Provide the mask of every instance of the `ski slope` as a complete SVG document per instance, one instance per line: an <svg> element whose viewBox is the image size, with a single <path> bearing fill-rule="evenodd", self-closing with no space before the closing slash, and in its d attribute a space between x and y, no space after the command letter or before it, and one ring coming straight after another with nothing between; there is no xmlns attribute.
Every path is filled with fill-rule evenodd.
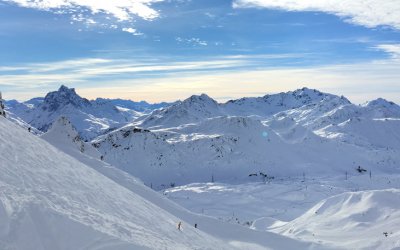
<svg viewBox="0 0 400 250"><path fill-rule="evenodd" d="M4 118L0 118L1 163L0 188L3 194L0 198L0 249L47 249L191 249L271 249L294 248L298 249L323 248L319 244L303 242L273 233L250 230L241 226L222 222L213 218L194 214L175 204L165 197L144 186L139 180L94 157L83 154L71 135L77 134L66 118L61 117L48 133L61 132L60 128L69 128L51 143L57 144L61 142L68 155L46 142L46 134L39 138L18 127ZM183 232L176 229L178 221L183 221ZM196 222L200 228L193 228ZM68 139L73 142L68 144Z"/></svg>
<svg viewBox="0 0 400 250"><path fill-rule="evenodd" d="M0 249L160 249L212 249L216 247L220 249L231 249L226 244L200 231L189 227L185 227L184 233L176 229L176 225L179 219L136 194L58 150L49 144L19 128L1 117L0 122L1 171L0 186L2 190L0 212L1 221L0 228Z"/></svg>

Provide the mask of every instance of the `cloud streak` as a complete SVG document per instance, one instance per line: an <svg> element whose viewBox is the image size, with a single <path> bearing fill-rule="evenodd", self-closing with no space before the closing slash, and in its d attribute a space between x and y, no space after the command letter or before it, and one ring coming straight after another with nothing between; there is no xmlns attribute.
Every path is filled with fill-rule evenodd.
<svg viewBox="0 0 400 250"><path fill-rule="evenodd" d="M40 87L59 84L60 83L72 83L99 80L111 78L124 79L129 78L152 77L156 78L163 75L186 72L224 70L243 67L249 63L243 59L224 57L216 58L208 60L186 61L172 61L138 60L118 59L86 58L54 62L27 64L15 66L6 66L0 67L0 73L2 76L0 79L0 86L12 86L16 88L24 88L30 85L33 87Z"/></svg>
<svg viewBox="0 0 400 250"><path fill-rule="evenodd" d="M260 57L275 60L274 58L295 58L301 56L297 54L286 54L282 55L242 55L205 58L196 61L136 60L85 58L65 61L34 64L27 64L0 68L0 85L7 99L15 98L24 99L43 95L47 92L55 89L62 83L77 88L78 92L88 98L105 97L113 98L142 99L153 102L164 101L172 101L185 98L193 94L207 93L221 101L227 100L226 96L237 98L245 96L259 96L269 93L291 90L305 86L340 95L344 95L357 103L376 98L381 97L400 103L400 87L397 79L400 79L400 60L392 56L386 59L361 63L315 66L257 67ZM399 47L390 45L379 45L374 48L393 54Z"/></svg>
<svg viewBox="0 0 400 250"><path fill-rule="evenodd" d="M212 97L222 102L232 99L248 96L262 96L268 93L275 93L283 91L288 91L303 87L308 87L339 95L344 95L357 104L380 97L400 103L400 87L397 80L400 76L399 68L400 63L393 61L381 61L352 64L345 64L326 66L268 69L228 71L213 71L206 74L197 72L185 72L178 74L170 74L156 79L150 78L116 80L112 88L109 83L102 86L88 87L81 86L77 91L88 98L95 98L99 96L113 98L118 97L139 100L143 99L152 102L181 100L193 94L207 93Z"/></svg>
<svg viewBox="0 0 400 250"><path fill-rule="evenodd" d="M400 0L353 0L349 1L341 0L263 0L234 0L233 5L234 8L261 8L278 9L290 11L314 11L330 13L338 16L349 22L371 28L379 26L388 26L396 29L400 29Z"/></svg>

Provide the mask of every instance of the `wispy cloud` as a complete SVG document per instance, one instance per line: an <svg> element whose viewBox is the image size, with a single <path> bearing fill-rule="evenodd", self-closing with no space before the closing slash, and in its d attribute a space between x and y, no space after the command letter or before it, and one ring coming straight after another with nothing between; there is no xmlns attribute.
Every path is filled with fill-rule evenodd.
<svg viewBox="0 0 400 250"><path fill-rule="evenodd" d="M263 94L291 90L305 86L349 97L353 101L360 103L373 98L383 97L399 103L400 89L398 82L400 78L400 61L393 57L361 63L328 65L324 66L302 66L268 67L259 65L260 59L275 60L282 58L294 58L302 56L301 54L267 55L244 55L213 57L195 61L139 60L133 60L86 58L73 60L35 64L27 64L0 68L0 85L7 99L14 98L26 99L31 97L43 95L47 92L55 89L62 83L77 88L77 92L88 98L104 97L115 98L142 99L155 102L182 99L197 93L207 93L221 101L225 101L227 96L234 98L246 96L259 96ZM381 46L386 52L395 51L399 47Z"/></svg>
<svg viewBox="0 0 400 250"><path fill-rule="evenodd" d="M325 0L321 1L311 0L234 0L233 5L236 8L251 8L256 7L261 8L280 9L290 11L318 11L333 14L339 16L352 23L367 27L388 26L396 29L400 29L400 0L353 0L349 1L341 0Z"/></svg>
<svg viewBox="0 0 400 250"><path fill-rule="evenodd" d="M246 60L226 57L216 57L209 60L185 61L159 61L151 59L138 59L133 61L132 59L114 59L92 58L85 58L55 62L27 64L15 66L6 66L0 67L0 73L2 76L0 79L0 86L4 85L11 86L18 88L23 88L29 85L37 87L58 84L61 82L69 83L73 83L97 79L110 77L119 79L134 78L146 76L158 77L162 75L180 72L209 71L242 67L249 64Z"/></svg>
<svg viewBox="0 0 400 250"><path fill-rule="evenodd" d="M204 73L187 71L179 74L168 74L156 79L147 77L139 79L115 80L112 87L108 84L102 86L98 85L91 87L80 87L78 92L89 98L95 98L99 96L113 98L118 97L138 100L142 99L154 102L165 101L172 101L186 98L193 94L207 93L212 97L222 102L234 98L240 98L244 96L260 96L270 93L293 90L304 86L339 95L344 95L357 104L380 97L400 103L400 86L397 81L400 77L400 63L392 60L379 61L353 64L345 64L326 66L287 68L271 68L228 71L224 70Z"/></svg>
<svg viewBox="0 0 400 250"><path fill-rule="evenodd" d="M400 60L400 44L383 44L375 46L376 49L381 50L389 54L390 54L391 58L396 60Z"/></svg>

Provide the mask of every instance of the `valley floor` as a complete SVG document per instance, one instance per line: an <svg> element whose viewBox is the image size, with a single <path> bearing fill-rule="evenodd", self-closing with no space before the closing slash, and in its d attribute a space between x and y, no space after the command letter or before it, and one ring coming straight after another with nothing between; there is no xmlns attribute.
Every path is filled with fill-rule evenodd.
<svg viewBox="0 0 400 250"><path fill-rule="evenodd" d="M249 227L254 230L274 232L302 240L322 244L333 248L374 249L379 246L383 249L394 249L400 246L400 236L396 227L391 224L400 218L395 215L400 205L400 199L393 203L392 201L400 197L400 175L373 175L355 173L351 175L334 178L328 177L315 179L311 177L299 178L276 178L270 182L264 183L259 179L245 184L206 183L197 183L172 188L162 191L168 198L194 212L214 217L221 220ZM316 219L317 226L311 227L306 223L312 219L308 218L302 223L295 223L312 211L317 210L319 206L326 206L327 203L329 208L325 215ZM328 201L345 195L352 196L358 196L362 198L343 198L343 202L330 202ZM379 200L367 200L372 194L376 197L386 196ZM341 214L340 220L332 214ZM365 241L365 245L360 245L359 241ZM371 212L379 215L370 216ZM350 233L342 235L343 231ZM351 238L345 238L347 234Z"/></svg>

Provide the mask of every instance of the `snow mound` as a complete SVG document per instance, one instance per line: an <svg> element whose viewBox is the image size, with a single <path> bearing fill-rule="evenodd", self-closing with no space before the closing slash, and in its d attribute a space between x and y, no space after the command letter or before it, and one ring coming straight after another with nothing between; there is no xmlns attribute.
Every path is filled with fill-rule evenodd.
<svg viewBox="0 0 400 250"><path fill-rule="evenodd" d="M327 199L320 202L303 215L296 219L280 227L270 230L281 233L287 236L309 241L319 242L332 247L350 249L392 249L400 247L400 233L397 228L400 222L400 190L396 189L389 190L369 191L344 193Z"/></svg>

